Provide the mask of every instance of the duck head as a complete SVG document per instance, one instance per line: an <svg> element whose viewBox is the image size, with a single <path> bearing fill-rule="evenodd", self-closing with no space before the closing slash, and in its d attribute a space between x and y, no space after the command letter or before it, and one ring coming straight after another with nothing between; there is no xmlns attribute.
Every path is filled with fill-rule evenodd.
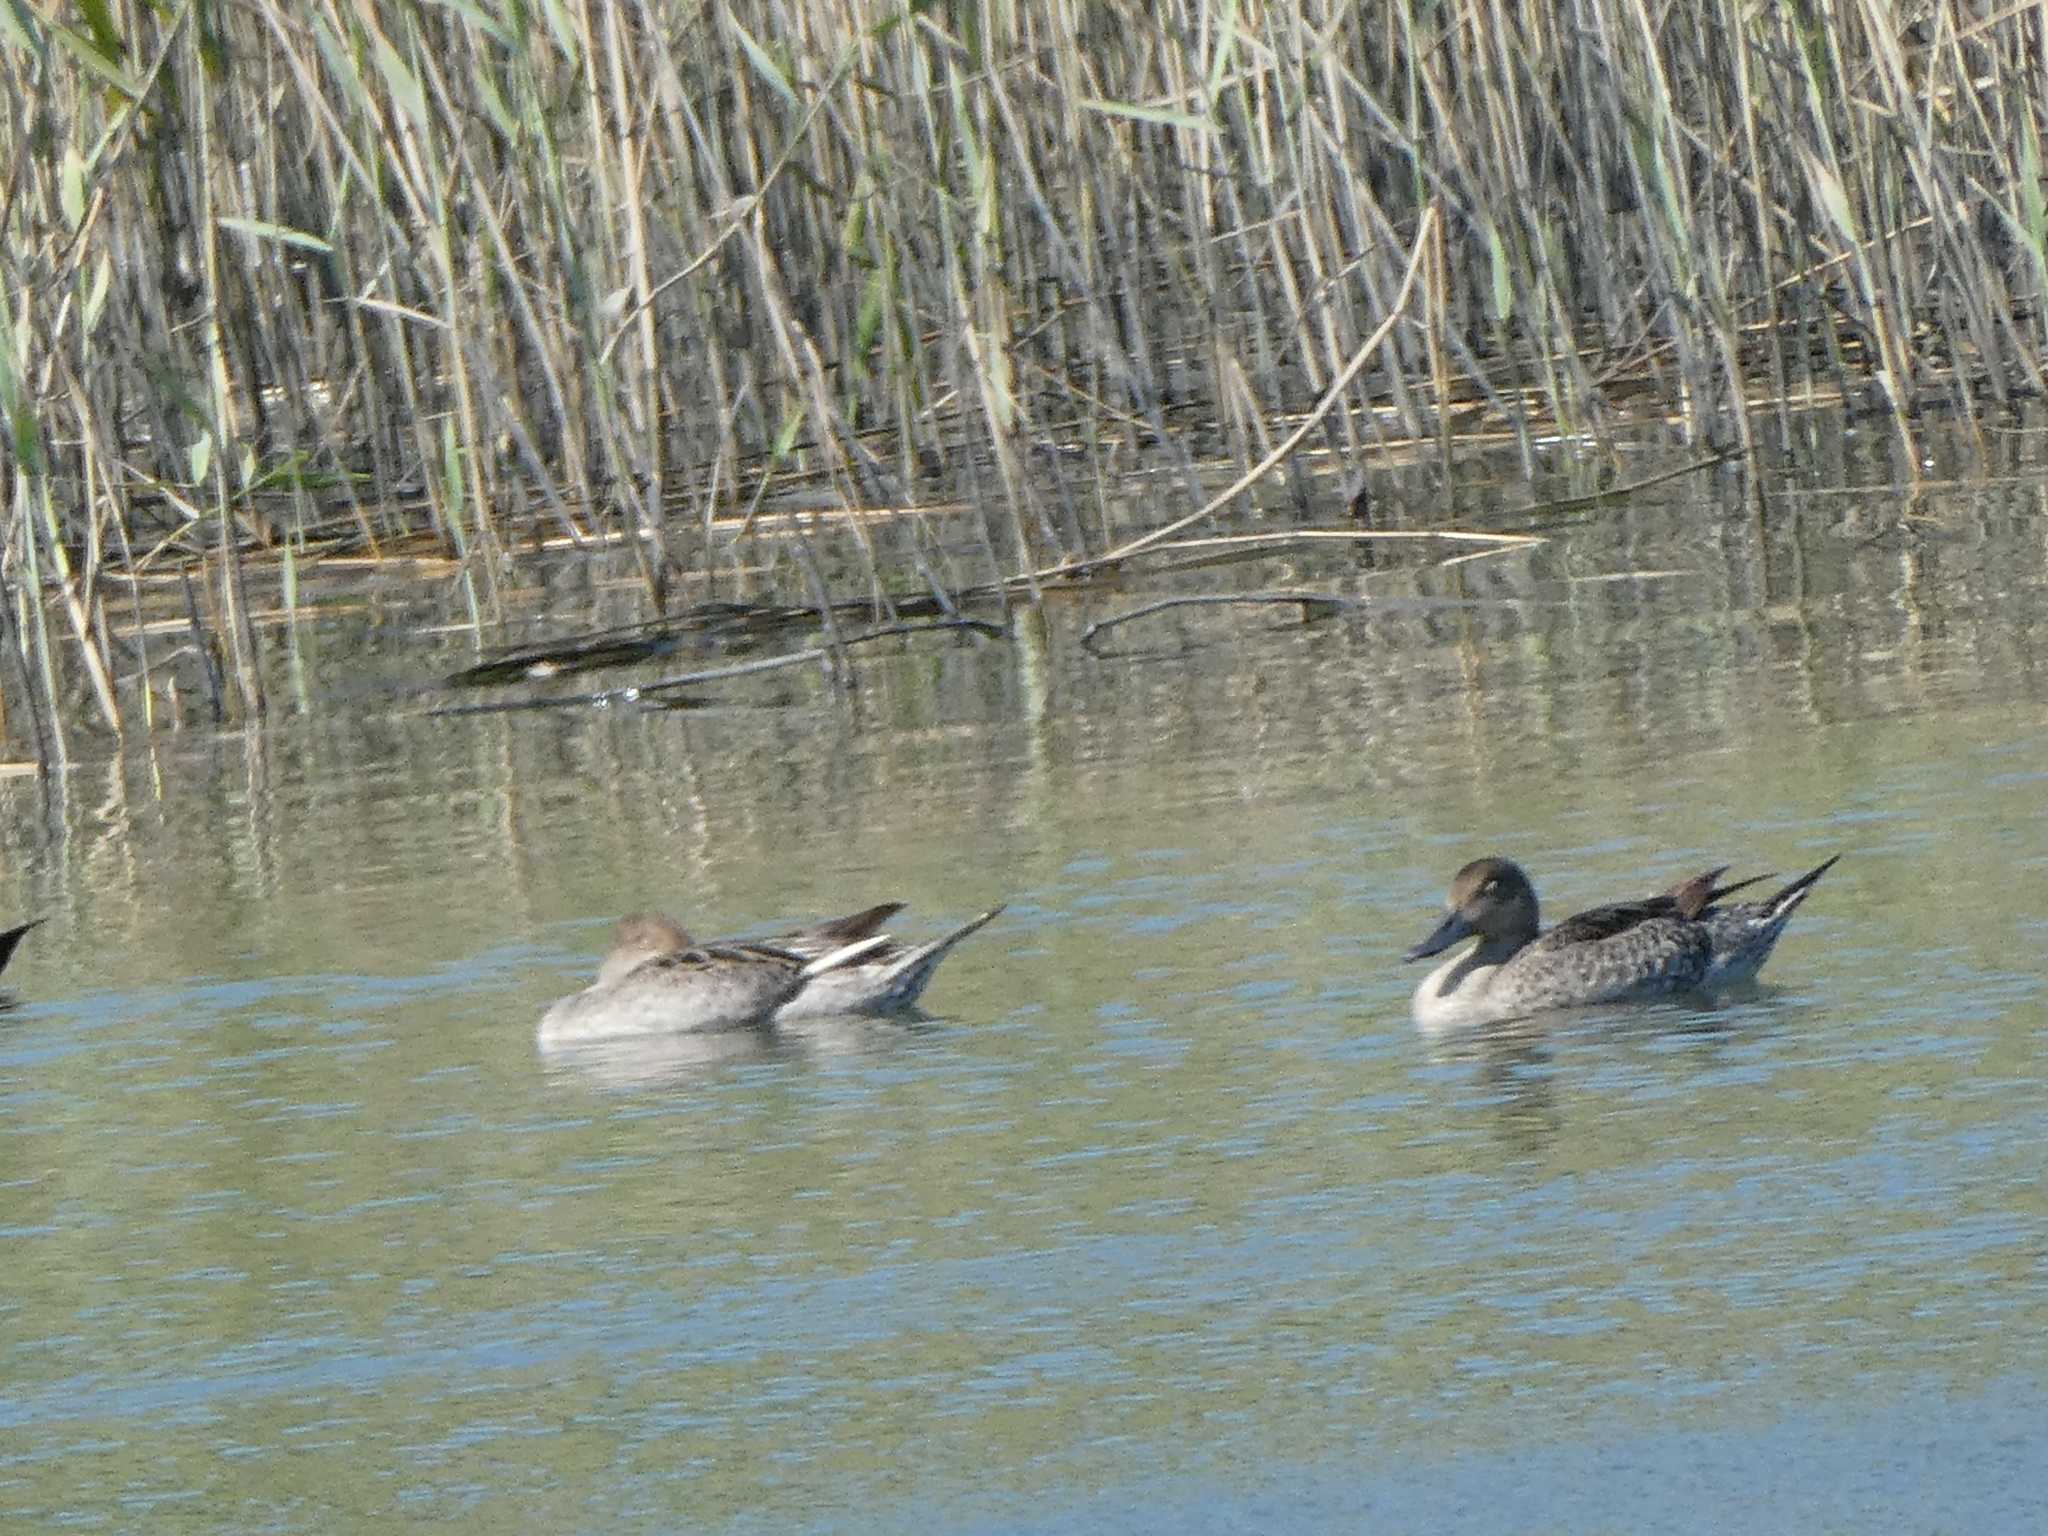
<svg viewBox="0 0 2048 1536"><path fill-rule="evenodd" d="M616 928L612 945L599 969L597 985L605 985L619 980L650 960L680 953L693 947L694 942L686 931L672 919L660 913L639 913L622 918Z"/></svg>
<svg viewBox="0 0 2048 1536"><path fill-rule="evenodd" d="M1412 961L1434 955L1470 936L1479 935L1488 947L1514 951L1535 938L1538 931L1538 904L1533 888L1522 868L1504 857L1492 856L1470 862L1456 873L1447 896L1448 914L1429 936L1406 952L1404 960Z"/></svg>

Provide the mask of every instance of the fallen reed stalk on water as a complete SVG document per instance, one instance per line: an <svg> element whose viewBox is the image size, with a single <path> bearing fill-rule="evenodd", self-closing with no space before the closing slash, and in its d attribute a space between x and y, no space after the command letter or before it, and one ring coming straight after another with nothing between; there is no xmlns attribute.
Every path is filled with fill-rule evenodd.
<svg viewBox="0 0 2048 1536"><path fill-rule="evenodd" d="M822 631L849 600L886 619L908 597L946 608L977 587L1021 598L1239 508L1199 463L1213 452L1270 477L1311 444L1360 468L1418 443L1450 467L1466 434L1592 439L1647 409L1680 438L1746 453L1793 408L1832 398L1885 412L1910 478L1921 408L1999 409L2041 393L2048 220L2042 141L2048 51L2039 7L1712 4L1163 0L850 7L827 0L421 5L406 0L165 6L111 0L77 8L0 7L0 550L10 734L41 762L62 762L73 738L149 727L160 715L260 713L274 643L250 617L256 581L296 612L308 561L432 545L479 644L502 629L550 542L624 544L650 611L767 592L815 608ZM168 647L119 576L170 559L190 567L190 645ZM845 545L761 533L793 494L853 509ZM1118 487L1163 465L1140 523ZM971 505L965 542L920 508Z"/></svg>
<svg viewBox="0 0 2048 1536"><path fill-rule="evenodd" d="M431 715L444 716L657 701L706 685L793 668L813 662L825 663L838 678L838 657L850 648L879 640L947 632L973 634L988 639L1008 638L1001 626L975 619L953 618L919 623L894 623L840 638L835 645L809 647L772 656L660 678L650 682L576 694L446 706L429 711Z"/></svg>
<svg viewBox="0 0 2048 1536"><path fill-rule="evenodd" d="M1097 643L1100 636L1112 630L1162 613L1190 607L1296 607L1302 623L1328 618L1342 612L1368 611L1376 614L1429 613L1453 610L1520 606L1520 600L1493 598L1384 598L1343 595L1304 589L1300 590L1189 594L1155 600L1087 625L1079 643L1094 655L1106 656Z"/></svg>

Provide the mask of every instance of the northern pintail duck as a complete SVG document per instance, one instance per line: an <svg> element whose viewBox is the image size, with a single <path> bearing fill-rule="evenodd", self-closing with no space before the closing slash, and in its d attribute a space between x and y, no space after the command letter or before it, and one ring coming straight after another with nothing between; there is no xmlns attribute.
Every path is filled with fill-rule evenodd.
<svg viewBox="0 0 2048 1536"><path fill-rule="evenodd" d="M4 970L21 939L31 930L40 925L43 919L34 919L0 933L0 970Z"/></svg>
<svg viewBox="0 0 2048 1536"><path fill-rule="evenodd" d="M1768 876L1716 887L1727 866L1710 870L1654 897L1584 910L1541 932L1536 895L1526 874L1509 859L1488 856L1459 869L1450 889L1447 915L1431 935L1405 954L1410 961L1437 954L1473 935L1480 942L1434 969L1415 991L1412 1007L1418 1023L1430 1029L1482 1024L1561 1007L1644 1000L1731 986L1754 979L1791 916L1838 854L1762 901L1721 905L1725 897Z"/></svg>
<svg viewBox="0 0 2048 1536"><path fill-rule="evenodd" d="M623 919L593 985L550 1006L539 1025L538 1042L544 1048L606 1040L740 1029L763 1024L813 978L827 975L886 945L886 938L870 937L809 956L765 943L734 941L698 944L674 920L658 914L641 914Z"/></svg>
<svg viewBox="0 0 2048 1536"><path fill-rule="evenodd" d="M814 976L789 1000L775 1010L774 1019L779 1022L835 1016L882 1014L912 1009L948 952L1002 912L999 904L938 938L919 944L906 944L880 931L904 907L893 901L759 941L812 960L873 938L880 942L850 963Z"/></svg>

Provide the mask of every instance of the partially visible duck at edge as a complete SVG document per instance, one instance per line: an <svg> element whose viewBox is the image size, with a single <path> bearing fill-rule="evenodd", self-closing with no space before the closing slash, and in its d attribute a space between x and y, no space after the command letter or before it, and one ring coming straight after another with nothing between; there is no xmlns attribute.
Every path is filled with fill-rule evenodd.
<svg viewBox="0 0 2048 1536"><path fill-rule="evenodd" d="M598 1041L734 1030L817 1016L884 1012L912 1007L945 953L1000 912L995 908L941 938L921 945L904 945L879 930L902 906L893 902L767 939L728 939L699 944L672 919L660 914L638 914L622 920L593 985L551 1006L540 1023L537 1042L544 1048Z"/></svg>
<svg viewBox="0 0 2048 1536"><path fill-rule="evenodd" d="M31 930L40 925L43 919L34 919L0 933L0 970L4 970L21 939Z"/></svg>
<svg viewBox="0 0 2048 1536"><path fill-rule="evenodd" d="M1433 932L1403 956L1408 962L1435 955L1474 935L1480 942L1434 969L1413 994L1413 1016L1425 1028L1447 1028L1501 1021L1555 1008L1658 999L1688 992L1711 992L1754 980L1795 910L1841 855L1835 855L1764 900L1724 904L1725 898L1769 876L1716 886L1726 866L1704 872L1657 896L1585 910L1541 932L1537 899L1527 875L1513 861L1498 856L1475 860L1457 871L1448 896L1449 913Z"/></svg>

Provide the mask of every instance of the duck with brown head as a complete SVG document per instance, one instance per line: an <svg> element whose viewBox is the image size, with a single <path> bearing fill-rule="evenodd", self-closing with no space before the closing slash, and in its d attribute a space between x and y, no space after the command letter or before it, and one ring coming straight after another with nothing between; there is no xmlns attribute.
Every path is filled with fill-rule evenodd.
<svg viewBox="0 0 2048 1536"><path fill-rule="evenodd" d="M1543 932L1534 888L1519 865L1495 855L1473 861L1459 870L1450 887L1447 916L1428 937L1405 954L1407 961L1433 956L1473 936L1480 942L1441 964L1416 989L1412 1007L1418 1023L1430 1029L1483 1024L1562 1007L1641 1001L1753 980L1792 913L1835 860L1831 859L1765 901L1721 906L1722 899L1755 881L1715 887L1726 866L1706 871L1657 896L1584 910Z"/></svg>
<svg viewBox="0 0 2048 1536"><path fill-rule="evenodd" d="M623 918L592 986L551 1006L540 1025L540 1043L550 1047L601 1039L707 1032L816 1018L897 1012L913 1008L942 958L1002 911L996 907L932 940L908 945L881 930L902 906L892 902L763 939L724 939L701 945L671 918L652 912Z"/></svg>
<svg viewBox="0 0 2048 1536"><path fill-rule="evenodd" d="M621 920L594 984L550 1006L539 1025L537 1042L544 1048L600 1041L743 1029L764 1024L811 979L852 963L887 942L876 936L837 947L813 958L767 944L736 942L698 944L673 920L661 914L638 914Z"/></svg>

